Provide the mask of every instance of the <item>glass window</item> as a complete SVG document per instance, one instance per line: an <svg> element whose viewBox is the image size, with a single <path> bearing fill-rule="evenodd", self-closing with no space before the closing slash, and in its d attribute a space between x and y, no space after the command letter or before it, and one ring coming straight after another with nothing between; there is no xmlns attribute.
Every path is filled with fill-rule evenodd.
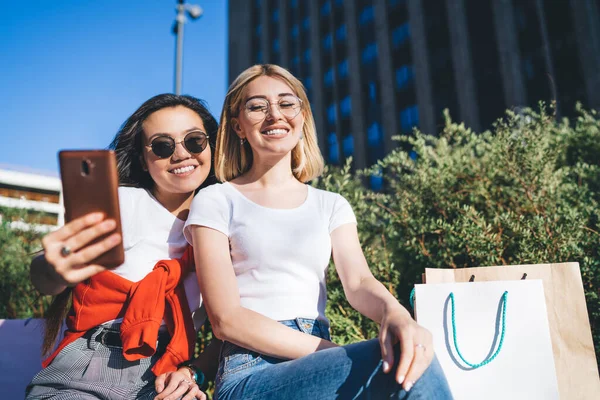
<svg viewBox="0 0 600 400"><path fill-rule="evenodd" d="M345 117L350 115L351 111L351 100L350 96L347 96L342 99L340 103L340 107L341 115Z"/></svg>
<svg viewBox="0 0 600 400"><path fill-rule="evenodd" d="M338 41L342 41L346 40L347 36L346 24L339 26L336 31L336 38Z"/></svg>
<svg viewBox="0 0 600 400"><path fill-rule="evenodd" d="M329 123L331 124L335 124L336 118L336 104L334 103L327 108L327 118Z"/></svg>
<svg viewBox="0 0 600 400"><path fill-rule="evenodd" d="M311 61L311 51L310 49L306 49L304 52L304 60L307 64L308 63Z"/></svg>
<svg viewBox="0 0 600 400"><path fill-rule="evenodd" d="M331 50L332 46L332 42L333 42L331 33L328 33L323 40L323 48L326 50Z"/></svg>
<svg viewBox="0 0 600 400"><path fill-rule="evenodd" d="M340 79L347 78L348 74L348 60L346 59L339 63L338 68L339 77Z"/></svg>
<svg viewBox="0 0 600 400"><path fill-rule="evenodd" d="M412 105L404 109L400 112L401 126L402 130L406 132L411 131L414 126L418 126L419 122L419 118L418 109L416 105Z"/></svg>
<svg viewBox="0 0 600 400"><path fill-rule="evenodd" d="M306 77L304 81L305 88L310 91L312 88L312 78L310 77Z"/></svg>
<svg viewBox="0 0 600 400"><path fill-rule="evenodd" d="M405 42L409 39L410 35L410 30L408 21L407 22L395 28L392 32L392 43L394 48L398 48Z"/></svg>
<svg viewBox="0 0 600 400"><path fill-rule="evenodd" d="M414 68L410 65L405 65L400 67L400 68L396 70L396 85L398 89L406 88L414 78Z"/></svg>
<svg viewBox="0 0 600 400"><path fill-rule="evenodd" d="M309 17L305 17L302 22L302 27L304 30L308 30L310 27L310 21Z"/></svg>
<svg viewBox="0 0 600 400"><path fill-rule="evenodd" d="M383 185L383 179L381 175L370 175L370 183L371 189L375 191L379 191L382 189Z"/></svg>
<svg viewBox="0 0 600 400"><path fill-rule="evenodd" d="M329 1L325 1L321 8L321 16L324 17L329 16L331 12L331 5Z"/></svg>
<svg viewBox="0 0 600 400"><path fill-rule="evenodd" d="M334 79L334 73L333 69L330 69L325 73L324 78L324 83L326 87L330 87L333 85Z"/></svg>
<svg viewBox="0 0 600 400"><path fill-rule="evenodd" d="M373 6L366 6L362 11L359 16L359 24L361 25L365 25L373 21L374 17L374 11Z"/></svg>
<svg viewBox="0 0 600 400"><path fill-rule="evenodd" d="M373 42L373 43L368 44L362 51L361 57L364 64L370 63L372 61L377 57L377 44Z"/></svg>
<svg viewBox="0 0 600 400"><path fill-rule="evenodd" d="M368 133L367 138L369 146L375 147L379 145L381 143L382 137L381 127L380 127L379 123L375 122L368 128Z"/></svg>
<svg viewBox="0 0 600 400"><path fill-rule="evenodd" d="M330 161L334 163L338 163L339 161L339 152L338 145L337 136L335 132L333 132L328 135L329 153L329 161Z"/></svg>
<svg viewBox="0 0 600 400"><path fill-rule="evenodd" d="M369 98L372 100L376 100L377 96L377 86L375 82L369 82Z"/></svg>
<svg viewBox="0 0 600 400"><path fill-rule="evenodd" d="M343 152L345 157L348 157L353 155L354 148L354 144L353 137L348 132L348 136L344 137L342 141Z"/></svg>
<svg viewBox="0 0 600 400"><path fill-rule="evenodd" d="M394 8L398 6L403 3L405 3L405 0L388 0L388 5L392 8Z"/></svg>

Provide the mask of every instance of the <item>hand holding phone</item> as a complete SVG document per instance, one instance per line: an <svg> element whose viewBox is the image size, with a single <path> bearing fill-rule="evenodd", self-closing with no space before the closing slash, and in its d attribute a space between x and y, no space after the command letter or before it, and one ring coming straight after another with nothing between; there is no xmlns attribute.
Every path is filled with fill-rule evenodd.
<svg viewBox="0 0 600 400"><path fill-rule="evenodd" d="M68 224L75 220L82 221L81 217L88 216L92 213L102 213L105 220L109 219L114 221L115 228L100 235L84 245L83 249L68 249L72 251L93 252L103 240L115 233L121 234L121 223L118 193L118 178L115 155L113 151L107 150L64 150L59 153L59 159L65 209L65 220L67 224L64 228L78 224ZM86 264L96 264L108 268L114 268L124 263L124 250L122 241ZM85 231L80 232L72 232L85 236Z"/></svg>

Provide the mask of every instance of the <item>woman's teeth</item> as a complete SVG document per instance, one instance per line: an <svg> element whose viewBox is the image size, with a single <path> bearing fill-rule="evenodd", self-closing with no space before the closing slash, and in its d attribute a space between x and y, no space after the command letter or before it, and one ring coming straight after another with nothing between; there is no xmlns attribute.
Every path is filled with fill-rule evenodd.
<svg viewBox="0 0 600 400"><path fill-rule="evenodd" d="M195 169L195 167L193 166L186 166L188 167L177 168L172 170L171 172L175 174L183 174L191 171Z"/></svg>
<svg viewBox="0 0 600 400"><path fill-rule="evenodd" d="M264 132L263 133L263 134L268 135L274 135L285 134L288 132L284 129L271 129L273 130L268 130Z"/></svg>

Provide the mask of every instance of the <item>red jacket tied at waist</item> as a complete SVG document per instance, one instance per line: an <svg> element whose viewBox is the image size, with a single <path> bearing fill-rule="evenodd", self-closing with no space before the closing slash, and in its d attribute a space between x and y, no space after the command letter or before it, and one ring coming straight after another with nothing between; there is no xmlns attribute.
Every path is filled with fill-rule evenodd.
<svg viewBox="0 0 600 400"><path fill-rule="evenodd" d="M91 329L103 323L119 318L123 318L120 328L120 334L123 345L123 355L126 360L132 361L152 356L155 352L159 329L164 319L171 338L164 354L153 367L152 371L156 375L175 370L178 364L192 358L196 335L182 280L193 267L193 250L189 245L181 259L159 261L148 275L139 282L132 282L109 271L102 272L79 284L73 289L72 306L66 320L67 330L57 349L41 364L46 368L61 350Z"/></svg>

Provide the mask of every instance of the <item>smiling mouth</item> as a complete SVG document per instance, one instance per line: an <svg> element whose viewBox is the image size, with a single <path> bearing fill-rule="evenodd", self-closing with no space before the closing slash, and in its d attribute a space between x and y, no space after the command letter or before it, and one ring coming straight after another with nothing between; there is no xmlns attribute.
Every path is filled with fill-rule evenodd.
<svg viewBox="0 0 600 400"><path fill-rule="evenodd" d="M182 175L191 172L197 168L197 166L195 166L189 165L191 166L182 167L169 170L170 173L177 175Z"/></svg>
<svg viewBox="0 0 600 400"><path fill-rule="evenodd" d="M288 131L285 129L277 128L279 129L272 129L261 132L261 134L268 136L281 135L287 134Z"/></svg>

